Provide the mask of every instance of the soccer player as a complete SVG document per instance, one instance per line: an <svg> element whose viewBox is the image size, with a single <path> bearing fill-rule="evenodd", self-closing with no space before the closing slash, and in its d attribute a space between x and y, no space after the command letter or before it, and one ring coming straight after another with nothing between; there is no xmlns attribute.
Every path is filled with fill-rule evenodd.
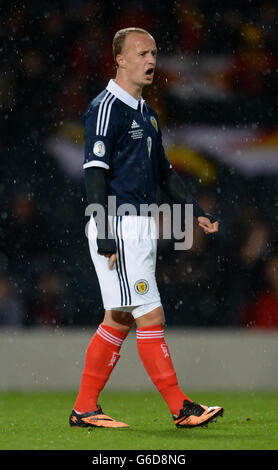
<svg viewBox="0 0 278 470"><path fill-rule="evenodd" d="M157 114L142 98L142 88L153 83L157 51L155 40L147 31L139 28L127 28L117 32L113 41L113 52L116 68L116 78L110 80L106 89L91 101L84 116L85 159L84 166L86 193L89 204L97 204L104 209L106 236L100 234L100 223L93 214L90 219L88 233L90 252L99 281L105 313L104 318L88 346L79 392L69 418L69 425L83 427L129 427L126 423L115 420L103 413L98 403L98 398L118 360L121 346L132 327L136 324L137 347L140 358L150 378L166 402L176 426L183 427L204 426L224 413L221 406L208 406L197 404L184 394L179 386L168 347L164 338L164 314L155 277L156 254L155 217L140 214L140 207L144 204L149 205L156 202L157 185L161 186L174 203L193 204L193 214L197 219L200 227L207 235L218 231L218 223L215 218L205 212L188 191L182 180L173 169L164 152ZM130 204L138 212L134 214L111 216L108 209L108 196L115 196L117 209L123 204Z"/></svg>

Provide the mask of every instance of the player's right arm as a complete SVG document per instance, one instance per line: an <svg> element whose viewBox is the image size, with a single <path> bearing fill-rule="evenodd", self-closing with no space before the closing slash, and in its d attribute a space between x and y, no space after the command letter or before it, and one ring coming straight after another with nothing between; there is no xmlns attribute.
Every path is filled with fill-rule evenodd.
<svg viewBox="0 0 278 470"><path fill-rule="evenodd" d="M105 237L101 236L97 227L98 232L97 239L98 253L105 256L115 259L116 249L116 244L109 227L108 218L108 193L109 175L108 171L110 166L111 149L112 149L115 137L115 129L113 124L117 121L111 117L113 101L107 93L98 104L94 106L90 105L83 119L84 127L84 137L85 151L83 168L84 169L86 196L89 204L100 204L104 210L104 217ZM96 225L97 221L95 217Z"/></svg>
<svg viewBox="0 0 278 470"><path fill-rule="evenodd" d="M110 230L108 219L108 211L107 170L100 167L93 166L84 170L85 172L85 184L86 194L87 200L89 204L95 204L100 205L103 209L104 218L103 222L105 230L105 237L99 236L98 223L96 218L95 218L98 234L97 239L98 253L105 256L110 256L116 253L116 245L115 240Z"/></svg>

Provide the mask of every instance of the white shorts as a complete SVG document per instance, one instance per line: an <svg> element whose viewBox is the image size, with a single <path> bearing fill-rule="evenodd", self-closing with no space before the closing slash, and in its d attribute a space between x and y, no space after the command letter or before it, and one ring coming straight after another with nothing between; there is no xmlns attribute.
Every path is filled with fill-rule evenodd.
<svg viewBox="0 0 278 470"><path fill-rule="evenodd" d="M97 231L94 218L91 216L88 228L88 234L90 253L95 268L99 283L104 307L107 311L112 309L131 312L135 319L162 304L155 277L157 245L156 226L155 221L153 217L127 215L129 216L114 216L109 218L111 230L115 238L117 246L117 260L112 270L109 269L109 259L106 257L97 253Z"/></svg>

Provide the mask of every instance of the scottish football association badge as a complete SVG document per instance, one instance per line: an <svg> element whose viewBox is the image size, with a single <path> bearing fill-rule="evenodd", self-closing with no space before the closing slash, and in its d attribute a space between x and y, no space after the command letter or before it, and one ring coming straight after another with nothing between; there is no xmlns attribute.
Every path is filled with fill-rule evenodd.
<svg viewBox="0 0 278 470"><path fill-rule="evenodd" d="M145 294L147 293L149 289L149 284L147 280L141 279L136 282L134 287L136 292L141 295Z"/></svg>
<svg viewBox="0 0 278 470"><path fill-rule="evenodd" d="M158 133L158 124L156 119L152 116L151 115L150 119L153 126Z"/></svg>

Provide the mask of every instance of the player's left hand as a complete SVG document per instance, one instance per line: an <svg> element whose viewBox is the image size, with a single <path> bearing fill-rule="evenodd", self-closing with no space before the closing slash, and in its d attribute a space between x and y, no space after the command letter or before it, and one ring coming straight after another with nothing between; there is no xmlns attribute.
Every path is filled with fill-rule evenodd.
<svg viewBox="0 0 278 470"><path fill-rule="evenodd" d="M212 223L207 217L200 216L197 220L199 225L203 230L205 234L212 234L218 232L219 223L216 221Z"/></svg>

